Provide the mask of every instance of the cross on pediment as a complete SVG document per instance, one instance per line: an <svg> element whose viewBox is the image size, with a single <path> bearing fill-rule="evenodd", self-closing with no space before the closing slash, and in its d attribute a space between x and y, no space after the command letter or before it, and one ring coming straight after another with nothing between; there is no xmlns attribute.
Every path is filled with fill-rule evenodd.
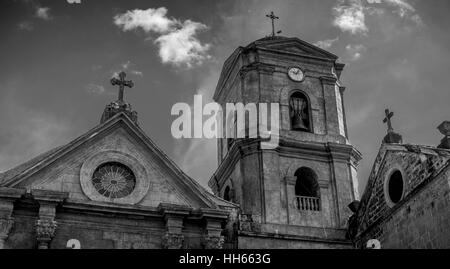
<svg viewBox="0 0 450 269"><path fill-rule="evenodd" d="M118 85L119 87L119 92L118 101L119 103L123 103L125 101L123 100L124 94L124 88L127 87L131 88L135 85L134 84L131 80L125 80L126 74L126 73L122 71L123 72L119 73L119 79L115 78L115 77L111 79L111 84L114 86Z"/></svg>
<svg viewBox="0 0 450 269"><path fill-rule="evenodd" d="M385 112L386 117L384 118L383 123L387 123L388 128L388 132L392 132L393 130L391 119L394 115L395 114L388 109L386 109Z"/></svg>
<svg viewBox="0 0 450 269"><path fill-rule="evenodd" d="M270 18L272 23L272 32L271 36L274 37L276 35L275 32L275 20L277 20L280 18L276 16L275 15L273 11L272 10L271 13L266 15L266 17ZM277 34L280 34L281 32L282 31L278 31Z"/></svg>

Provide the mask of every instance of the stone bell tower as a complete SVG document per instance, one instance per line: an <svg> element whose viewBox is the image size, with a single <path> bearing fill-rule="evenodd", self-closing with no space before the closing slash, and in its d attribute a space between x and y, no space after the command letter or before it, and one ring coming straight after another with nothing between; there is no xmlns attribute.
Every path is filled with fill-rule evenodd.
<svg viewBox="0 0 450 269"><path fill-rule="evenodd" d="M280 124L279 145L274 149L265 149L261 147L261 139L218 139L218 156L219 166L209 183L215 194L240 205L241 213L238 231L238 248L266 247L273 248L298 247L319 248L350 247L350 242L344 237L348 218L352 213L348 206L353 201L358 199L357 166L361 158L360 153L349 143L347 131L343 97L345 88L341 85L340 78L344 65L337 62L338 57L313 45L296 38L281 37L273 35L256 41L245 47L238 47L226 61L214 95L215 101L225 107L226 103L280 103L279 120Z"/></svg>

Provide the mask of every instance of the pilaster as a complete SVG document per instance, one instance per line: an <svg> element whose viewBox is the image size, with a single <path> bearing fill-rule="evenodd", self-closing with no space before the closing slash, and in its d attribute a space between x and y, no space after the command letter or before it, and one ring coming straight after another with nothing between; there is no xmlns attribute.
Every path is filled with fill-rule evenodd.
<svg viewBox="0 0 450 269"><path fill-rule="evenodd" d="M14 224L13 212L14 208L14 203L16 200L21 198L24 193L25 195L25 190L20 189L6 188L2 187L0 190L0 249L6 248L5 243L9 236Z"/></svg>
<svg viewBox="0 0 450 269"><path fill-rule="evenodd" d="M36 222L36 237L38 245L38 249L48 249L53 238L54 238L58 224L55 220L56 214L56 207L61 203L68 197L68 193L43 190L32 190L31 193L33 197L39 204L39 216Z"/></svg>
<svg viewBox="0 0 450 269"><path fill-rule="evenodd" d="M222 225L228 218L228 212L220 210L212 209L201 209L202 214L202 218L203 218L205 222L203 238L202 242L204 249L222 249L224 242L224 236L222 236Z"/></svg>
<svg viewBox="0 0 450 269"><path fill-rule="evenodd" d="M165 204L160 204L159 207L160 212L162 213L166 224L166 232L163 236L162 241L162 248L167 249L182 249L184 244L183 226L184 218L190 214L191 208L177 205Z"/></svg>

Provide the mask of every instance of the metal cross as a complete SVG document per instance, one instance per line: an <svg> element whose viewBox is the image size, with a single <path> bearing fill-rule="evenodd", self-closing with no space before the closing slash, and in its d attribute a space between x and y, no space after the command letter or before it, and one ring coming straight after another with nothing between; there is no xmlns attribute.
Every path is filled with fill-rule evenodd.
<svg viewBox="0 0 450 269"><path fill-rule="evenodd" d="M270 18L272 22L272 35L270 36L274 37L275 35L275 25L274 21L280 18L276 16L275 15L273 11L271 11L271 13L266 15L266 17ZM276 33L281 33L281 31L279 31Z"/></svg>
<svg viewBox="0 0 450 269"><path fill-rule="evenodd" d="M386 117L383 121L383 123L387 123L388 127L388 132L393 130L391 119L394 115L394 114L392 111L391 113L389 109L386 109L385 112Z"/></svg>
<svg viewBox="0 0 450 269"><path fill-rule="evenodd" d="M115 78L115 77L111 79L111 84L114 86L119 85L119 94L118 101L119 103L123 103L124 92L124 88L127 87L131 88L135 85L134 84L131 80L125 80L126 74L126 73L122 71L123 72L119 73L119 79Z"/></svg>

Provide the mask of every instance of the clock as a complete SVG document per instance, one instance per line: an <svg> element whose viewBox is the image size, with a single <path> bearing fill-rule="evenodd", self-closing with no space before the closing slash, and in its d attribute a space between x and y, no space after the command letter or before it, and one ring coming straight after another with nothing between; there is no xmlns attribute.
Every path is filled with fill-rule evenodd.
<svg viewBox="0 0 450 269"><path fill-rule="evenodd" d="M289 67L288 74L289 78L293 80L293 81L300 82L304 80L305 76L303 70L298 67L291 67L290 69Z"/></svg>

